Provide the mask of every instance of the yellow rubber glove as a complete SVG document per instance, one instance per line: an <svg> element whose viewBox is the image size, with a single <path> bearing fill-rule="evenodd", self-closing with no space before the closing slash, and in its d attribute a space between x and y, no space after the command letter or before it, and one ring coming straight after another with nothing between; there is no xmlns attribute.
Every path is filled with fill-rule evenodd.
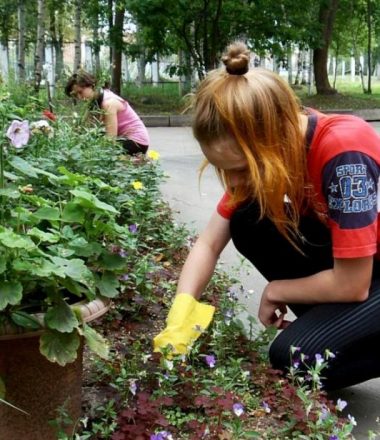
<svg viewBox="0 0 380 440"><path fill-rule="evenodd" d="M168 314L166 321L167 325L165 329L154 338L154 351L158 352L169 344L172 348L172 354L185 354L189 351L189 346L195 341L208 326L212 320L215 310L215 306L204 304L199 302L191 295L184 293L180 293L175 298Z"/></svg>

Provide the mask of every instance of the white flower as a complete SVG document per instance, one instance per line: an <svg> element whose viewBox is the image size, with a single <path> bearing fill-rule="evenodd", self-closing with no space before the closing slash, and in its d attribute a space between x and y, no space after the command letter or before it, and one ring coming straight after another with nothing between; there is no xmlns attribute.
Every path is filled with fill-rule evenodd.
<svg viewBox="0 0 380 440"><path fill-rule="evenodd" d="M48 139L52 137L54 133L54 130L49 124L46 120L40 120L38 121L32 122L30 125L31 133L34 134L44 134L48 136Z"/></svg>
<svg viewBox="0 0 380 440"><path fill-rule="evenodd" d="M340 399L340 397L337 401L336 408L339 411L343 411L346 406L347 406L347 402L343 400Z"/></svg>

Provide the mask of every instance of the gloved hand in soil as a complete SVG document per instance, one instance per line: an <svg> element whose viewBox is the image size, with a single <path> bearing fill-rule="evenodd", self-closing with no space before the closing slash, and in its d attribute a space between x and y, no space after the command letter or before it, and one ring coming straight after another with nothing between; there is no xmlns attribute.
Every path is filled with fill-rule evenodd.
<svg viewBox="0 0 380 440"><path fill-rule="evenodd" d="M169 345L171 349L171 354L184 354L188 353L190 347L194 341L198 339L208 326L212 320L215 310L214 306L198 302L194 297L186 293L179 293L175 298L167 316L166 323L166 328L154 338L154 351L158 352Z"/></svg>

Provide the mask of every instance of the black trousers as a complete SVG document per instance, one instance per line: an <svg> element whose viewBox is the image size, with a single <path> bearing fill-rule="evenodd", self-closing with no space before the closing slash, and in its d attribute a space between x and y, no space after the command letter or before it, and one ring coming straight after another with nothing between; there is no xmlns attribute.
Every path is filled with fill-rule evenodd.
<svg viewBox="0 0 380 440"><path fill-rule="evenodd" d="M140 153L144 154L148 151L148 146L136 142L130 139L124 138L118 138L118 141L122 143L123 148L127 154L131 155L135 155Z"/></svg>
<svg viewBox="0 0 380 440"><path fill-rule="evenodd" d="M346 387L380 376L380 264L375 262L369 298L362 303L328 303L320 305L288 304L298 318L288 328L279 333L270 348L270 359L274 368L286 371L291 364L290 346L299 347L312 363L317 353L323 354L327 348L337 356L329 361L329 367L323 371L323 388L328 390ZM231 217L231 233L234 244L239 252L251 262L268 281L279 279L292 279L307 276L333 267L332 248L329 229L316 218L303 216L300 223L300 238L297 245L303 250L304 255L297 251L278 231L272 222L265 218L259 220L259 208L254 202L239 209Z"/></svg>

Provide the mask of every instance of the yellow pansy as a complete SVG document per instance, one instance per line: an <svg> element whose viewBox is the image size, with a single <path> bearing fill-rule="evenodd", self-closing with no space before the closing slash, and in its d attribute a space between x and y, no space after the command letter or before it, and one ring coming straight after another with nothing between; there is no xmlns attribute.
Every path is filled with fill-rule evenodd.
<svg viewBox="0 0 380 440"><path fill-rule="evenodd" d="M135 190L139 190L143 188L143 185L141 181L135 181L131 183L133 184L132 185Z"/></svg>
<svg viewBox="0 0 380 440"><path fill-rule="evenodd" d="M147 155L150 159L154 160L158 160L160 156L160 155L157 151L153 150L149 150L147 153Z"/></svg>

